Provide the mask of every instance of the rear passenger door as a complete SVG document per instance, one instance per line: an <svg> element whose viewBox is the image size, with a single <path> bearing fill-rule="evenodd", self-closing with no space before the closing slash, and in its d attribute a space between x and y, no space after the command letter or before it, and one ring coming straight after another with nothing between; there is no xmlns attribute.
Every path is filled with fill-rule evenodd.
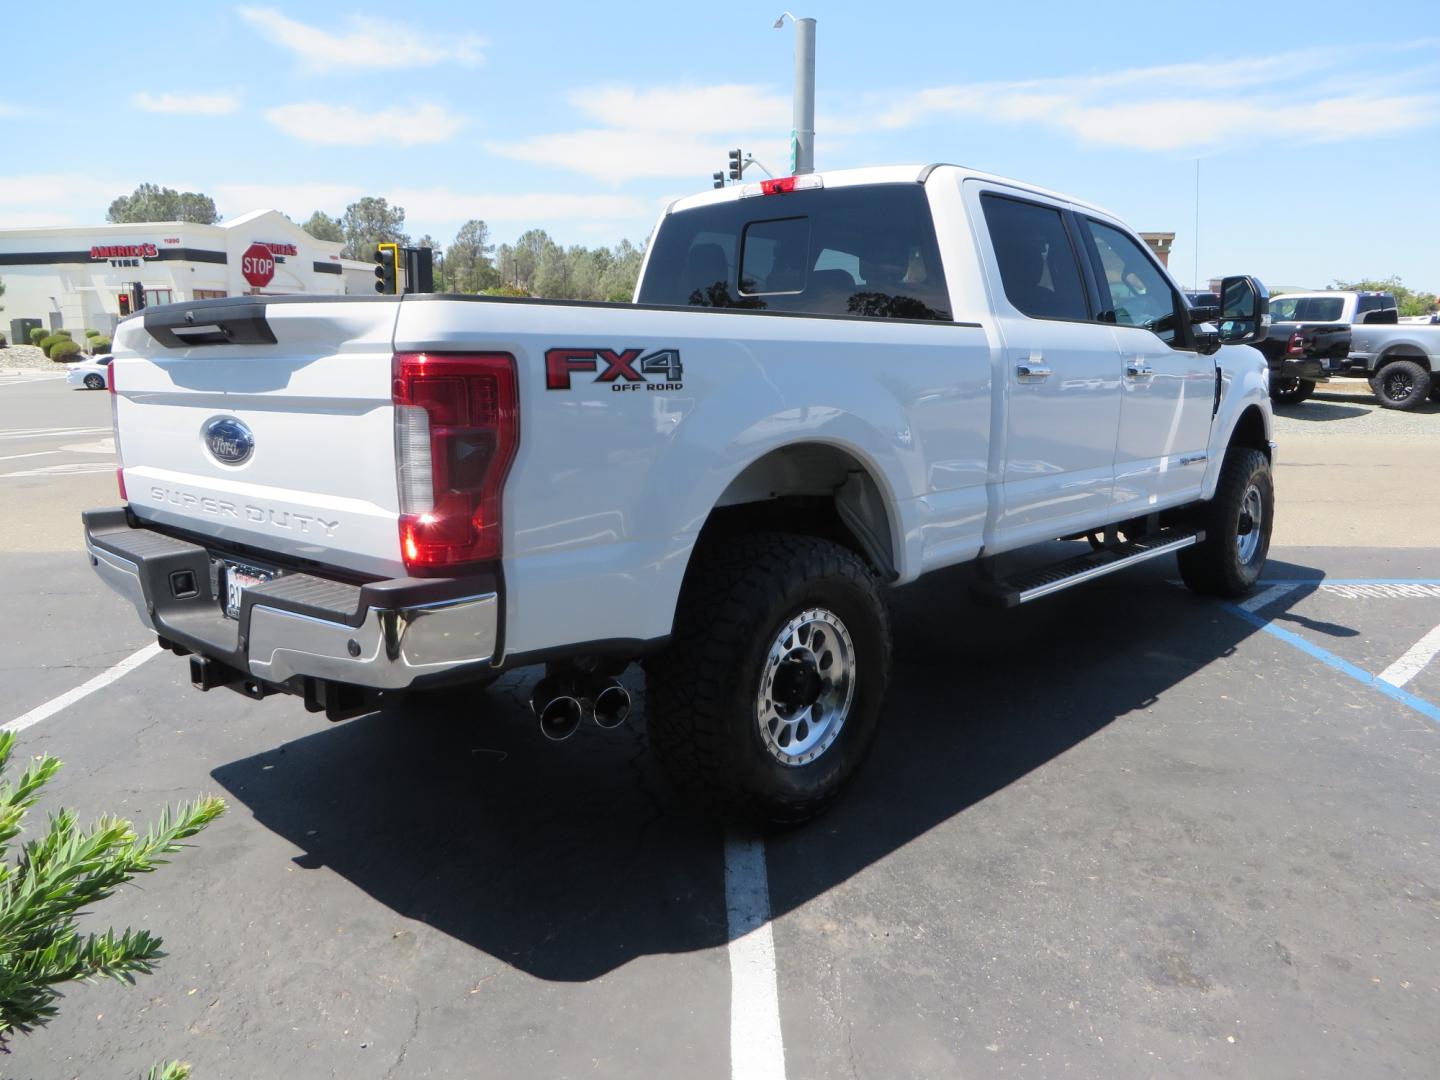
<svg viewBox="0 0 1440 1080"><path fill-rule="evenodd" d="M1096 321L1082 266L1083 248L1063 204L978 181L967 181L967 206L980 247L993 308L1003 344L1004 407L1001 508L991 548L1005 549L1109 522L1114 496L1114 458L1120 415L1120 359L1111 327Z"/></svg>

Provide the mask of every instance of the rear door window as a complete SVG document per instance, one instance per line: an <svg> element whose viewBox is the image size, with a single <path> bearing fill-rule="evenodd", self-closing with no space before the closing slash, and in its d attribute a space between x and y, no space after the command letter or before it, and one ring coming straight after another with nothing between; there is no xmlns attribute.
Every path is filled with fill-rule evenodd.
<svg viewBox="0 0 1440 1080"><path fill-rule="evenodd" d="M1087 320L1089 313L1077 258L1059 209L996 195L984 194L981 202L1006 297L1017 310L1033 318Z"/></svg>
<svg viewBox="0 0 1440 1080"><path fill-rule="evenodd" d="M735 308L887 318L950 320L950 303L927 200L920 184L877 184L743 198L670 214L659 228L637 299L642 304Z"/></svg>

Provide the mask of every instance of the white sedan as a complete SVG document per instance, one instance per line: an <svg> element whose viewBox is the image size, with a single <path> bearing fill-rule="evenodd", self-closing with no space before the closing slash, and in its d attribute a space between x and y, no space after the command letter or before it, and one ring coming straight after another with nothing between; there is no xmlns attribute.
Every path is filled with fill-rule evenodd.
<svg viewBox="0 0 1440 1080"><path fill-rule="evenodd" d="M67 382L71 387L96 390L105 389L108 383L109 368L114 356L105 353L71 365L66 375Z"/></svg>

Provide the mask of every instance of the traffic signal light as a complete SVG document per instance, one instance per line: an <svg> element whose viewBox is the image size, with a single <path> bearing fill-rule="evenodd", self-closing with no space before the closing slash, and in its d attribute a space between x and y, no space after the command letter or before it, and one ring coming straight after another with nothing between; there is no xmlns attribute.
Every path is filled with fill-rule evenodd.
<svg viewBox="0 0 1440 1080"><path fill-rule="evenodd" d="M374 259L376 265L374 273L376 278L375 291L380 294L393 295L398 292L398 279L399 245L387 242L377 244Z"/></svg>
<svg viewBox="0 0 1440 1080"><path fill-rule="evenodd" d="M433 253L430 247L406 247L404 251L406 271L405 293L434 293L433 272Z"/></svg>
<svg viewBox="0 0 1440 1080"><path fill-rule="evenodd" d="M725 174L721 172L717 172L713 174L713 187L718 189L725 187Z"/></svg>
<svg viewBox="0 0 1440 1080"><path fill-rule="evenodd" d="M130 287L131 297L131 307L132 311L138 311L146 307L146 293L142 282L133 282Z"/></svg>
<svg viewBox="0 0 1440 1080"><path fill-rule="evenodd" d="M728 174L730 180L737 181L741 179L743 168L743 154L741 149L734 149L729 152L729 167Z"/></svg>
<svg viewBox="0 0 1440 1080"><path fill-rule="evenodd" d="M122 318L131 314L131 295L127 292L121 292L118 294L119 314Z"/></svg>

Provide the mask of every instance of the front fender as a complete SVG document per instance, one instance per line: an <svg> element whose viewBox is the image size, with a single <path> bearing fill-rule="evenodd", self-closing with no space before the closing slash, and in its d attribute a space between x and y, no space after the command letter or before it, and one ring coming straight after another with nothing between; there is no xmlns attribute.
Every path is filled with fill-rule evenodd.
<svg viewBox="0 0 1440 1080"><path fill-rule="evenodd" d="M1274 442L1273 413L1270 400L1265 359L1259 351L1249 346L1224 346L1216 356L1220 393L1218 410L1212 423L1209 461L1205 475L1202 497L1207 500L1213 497L1218 485L1226 451L1235 437L1237 428L1250 409L1258 410L1263 428L1263 441L1270 447Z"/></svg>

